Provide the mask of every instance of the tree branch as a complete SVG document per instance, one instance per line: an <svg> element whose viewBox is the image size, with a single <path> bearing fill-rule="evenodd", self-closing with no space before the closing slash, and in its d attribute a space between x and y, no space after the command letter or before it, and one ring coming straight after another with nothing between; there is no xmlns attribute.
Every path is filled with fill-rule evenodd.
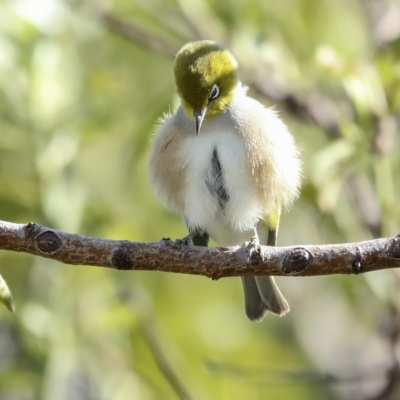
<svg viewBox="0 0 400 400"><path fill-rule="evenodd" d="M180 241L174 242L169 239L163 239L159 242L147 243L100 239L62 232L32 223L18 224L0 221L0 249L18 251L56 260L66 264L98 266L127 270L148 270L201 275L215 279L226 277L250 275L299 276L311 276L335 274L358 274L377 270L400 267L400 235L361 242L318 246L314 245L285 247L251 246L242 246L209 248L183 245Z"/></svg>

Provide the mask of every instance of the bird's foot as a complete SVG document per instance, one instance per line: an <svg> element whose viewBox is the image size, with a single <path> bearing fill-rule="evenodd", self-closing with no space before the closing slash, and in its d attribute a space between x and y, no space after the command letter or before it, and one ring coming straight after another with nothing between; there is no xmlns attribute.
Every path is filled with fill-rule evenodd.
<svg viewBox="0 0 400 400"><path fill-rule="evenodd" d="M250 241L246 242L242 245L243 250L246 252L248 260L249 259L250 260L254 252L255 253L259 253L260 249L260 244L259 239L257 235L256 235L252 237Z"/></svg>
<svg viewBox="0 0 400 400"><path fill-rule="evenodd" d="M258 235L254 235L250 240L250 241L244 243L242 247L248 248L252 248L255 249L259 247L260 245L260 244L259 240Z"/></svg>
<svg viewBox="0 0 400 400"><path fill-rule="evenodd" d="M192 235L188 234L190 235L185 236L184 238L175 240L175 243L179 245L188 246L193 246L193 239Z"/></svg>
<svg viewBox="0 0 400 400"><path fill-rule="evenodd" d="M206 247L208 246L209 236L206 232L195 231L190 233L185 237L183 239L179 239L174 242L178 244L186 246L199 246Z"/></svg>

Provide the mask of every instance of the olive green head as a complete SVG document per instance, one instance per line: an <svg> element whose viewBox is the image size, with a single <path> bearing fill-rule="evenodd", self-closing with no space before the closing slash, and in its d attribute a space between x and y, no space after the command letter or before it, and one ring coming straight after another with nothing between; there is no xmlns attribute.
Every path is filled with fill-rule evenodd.
<svg viewBox="0 0 400 400"><path fill-rule="evenodd" d="M203 41L189 42L183 46L177 54L174 67L175 79L178 93L181 99L182 106L187 115L195 118L200 115L202 117L198 127L197 134L200 127L203 118L207 119L215 117L223 112L232 100L235 88L239 81L238 68L236 60L228 50L223 49L214 42L205 40Z"/></svg>

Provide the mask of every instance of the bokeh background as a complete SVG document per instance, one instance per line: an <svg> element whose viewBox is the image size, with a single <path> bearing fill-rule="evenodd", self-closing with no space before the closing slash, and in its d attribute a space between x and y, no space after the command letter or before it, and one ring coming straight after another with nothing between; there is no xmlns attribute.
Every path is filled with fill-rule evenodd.
<svg viewBox="0 0 400 400"><path fill-rule="evenodd" d="M304 178L301 197L282 220L279 245L334 243L365 240L400 232L400 137L400 1L390 0L288 0L284 1L228 0L103 0L99 1L35 0L1 0L0 5L0 219L21 223L32 221L64 231L112 239L156 241L163 237L180 238L186 234L181 222L156 201L147 181L147 162L156 119L178 106L172 74L173 56L185 42L202 38L212 39L228 47L239 61L242 79L251 94L268 106L274 106L288 125L302 151ZM400 301L399 294L400 277L397 271L383 271L360 276L333 276L313 278L279 278L279 284L292 307L290 314L281 319L270 315L262 324L250 323L244 315L240 280L227 278L216 282L200 277L151 272L119 272L95 267L69 266L44 259L4 251L0 253L0 270L13 292L18 312L12 316L3 306L0 310L0 400L238 399L399 399L398 345Z"/></svg>

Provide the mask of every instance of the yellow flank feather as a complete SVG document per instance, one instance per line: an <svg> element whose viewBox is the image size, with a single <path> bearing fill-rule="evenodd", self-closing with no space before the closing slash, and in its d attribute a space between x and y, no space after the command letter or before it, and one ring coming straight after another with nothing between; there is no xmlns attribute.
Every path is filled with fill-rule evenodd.
<svg viewBox="0 0 400 400"><path fill-rule="evenodd" d="M267 227L272 230L277 230L279 225L280 217L280 209L275 210L277 211L273 211L269 213L269 214L265 216L264 222Z"/></svg>

